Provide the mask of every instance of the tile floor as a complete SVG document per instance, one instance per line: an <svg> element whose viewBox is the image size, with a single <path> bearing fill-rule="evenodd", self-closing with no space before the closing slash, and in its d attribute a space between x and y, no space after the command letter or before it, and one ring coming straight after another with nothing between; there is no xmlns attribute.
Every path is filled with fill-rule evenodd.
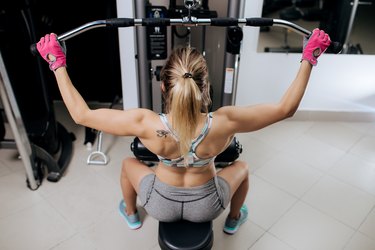
<svg viewBox="0 0 375 250"><path fill-rule="evenodd" d="M277 124L255 133L237 135L245 149L241 157L251 165L251 189L246 201L250 212L250 219L235 236L224 235L222 228L227 211L214 222L214 250L290 250L294 249L307 250L334 250L338 249L355 250L375 250L375 146L375 124L356 122L324 122L289 120ZM72 250L114 250L118 249L153 250L159 249L157 241L157 221L141 212L145 224L139 231L130 231L116 210L121 196L119 184L120 163L123 158L132 154L129 148L130 138L114 137L105 133L103 140L103 148L111 159L107 166L87 166L86 161L89 152L83 145L84 129L74 124L61 106L57 117L65 127L76 135L74 156L65 176L57 183L51 183L45 180L37 191L30 191L25 184L25 175L22 163L17 158L17 151L0 149L0 249L7 250Z"/></svg>

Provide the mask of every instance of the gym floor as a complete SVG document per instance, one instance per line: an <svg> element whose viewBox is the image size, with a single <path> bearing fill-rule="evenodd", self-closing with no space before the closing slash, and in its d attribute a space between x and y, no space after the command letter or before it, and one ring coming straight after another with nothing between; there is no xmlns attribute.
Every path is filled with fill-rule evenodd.
<svg viewBox="0 0 375 250"><path fill-rule="evenodd" d="M259 250L290 250L294 249L309 250L332 250L339 249L366 250L375 249L375 157L373 152L375 147L375 124L370 122L347 122L316 121L308 119L295 118L279 123L257 132L237 136L245 148L241 158L251 165L251 187L246 201L250 212L249 219L234 236L228 236L221 231L227 211L214 221L214 250L242 249ZM128 147L133 138L122 138L104 134L103 139L103 148L111 159L107 166L89 166L85 163L90 152L83 146L84 128L74 124L68 115L63 105L57 103L56 108L57 118L68 130L76 135L73 159L64 177L58 183L51 183L45 180L38 190L30 191L25 184L25 172L15 150L0 150L0 249L41 250L48 249L59 250L84 249L111 250L122 249L153 250L159 249L157 240L158 222L140 210L143 221L143 227L136 231L130 230L118 213L117 209L121 196L119 181L121 162L124 157L133 155Z"/></svg>

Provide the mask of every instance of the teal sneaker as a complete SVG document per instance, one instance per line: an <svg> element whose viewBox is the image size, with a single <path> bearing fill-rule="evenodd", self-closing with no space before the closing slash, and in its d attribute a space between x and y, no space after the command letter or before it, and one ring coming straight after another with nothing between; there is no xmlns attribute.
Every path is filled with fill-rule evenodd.
<svg viewBox="0 0 375 250"><path fill-rule="evenodd" d="M140 220L138 212L132 215L127 215L125 211L126 205L124 201L122 199L119 205L119 211L120 215L124 218L127 223L127 224L129 227L129 228L134 230L139 228L142 226L142 222Z"/></svg>
<svg viewBox="0 0 375 250"><path fill-rule="evenodd" d="M223 231L228 234L232 234L231 235L237 232L240 226L247 220L248 216L248 210L246 205L245 204L241 206L240 213L240 218L236 220L237 219L231 219L227 217L227 219L226 219Z"/></svg>

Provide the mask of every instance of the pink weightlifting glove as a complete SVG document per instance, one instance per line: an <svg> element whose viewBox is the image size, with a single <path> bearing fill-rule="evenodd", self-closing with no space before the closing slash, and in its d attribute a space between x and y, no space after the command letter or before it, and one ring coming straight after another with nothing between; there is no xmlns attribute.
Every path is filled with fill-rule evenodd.
<svg viewBox="0 0 375 250"><path fill-rule="evenodd" d="M66 61L65 48L62 47L58 41L57 38L56 34L51 33L46 35L40 39L40 40L37 44L37 49L44 60L45 59L49 64L49 68L53 71L61 67L66 67Z"/></svg>
<svg viewBox="0 0 375 250"><path fill-rule="evenodd" d="M331 41L328 34L327 34L322 30L316 29L315 28L309 38L305 37L304 40L304 47L301 61L306 60L310 62L313 66L317 65L317 58L323 53L324 53L329 46L331 42Z"/></svg>

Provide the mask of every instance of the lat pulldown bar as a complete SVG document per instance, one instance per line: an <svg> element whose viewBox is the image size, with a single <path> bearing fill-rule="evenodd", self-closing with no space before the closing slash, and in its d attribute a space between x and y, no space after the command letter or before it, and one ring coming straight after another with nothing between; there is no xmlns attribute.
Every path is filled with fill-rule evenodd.
<svg viewBox="0 0 375 250"><path fill-rule="evenodd" d="M151 27L164 26L185 26L189 27L200 26L219 26L223 27L232 26L251 26L255 27L274 26L287 28L304 36L310 36L311 32L298 25L288 21L280 19L264 18L239 18L241 19L233 18L197 18L189 16L180 19L160 18L144 18L140 19L126 18L117 18L93 21L85 24L62 34L56 38L60 41L65 41L80 34L89 30L102 27L111 28L117 28L139 26L147 26ZM338 42L332 42L330 46L332 51L337 54L342 50L342 44ZM32 54L36 55L37 53L36 44L32 44L30 47Z"/></svg>

